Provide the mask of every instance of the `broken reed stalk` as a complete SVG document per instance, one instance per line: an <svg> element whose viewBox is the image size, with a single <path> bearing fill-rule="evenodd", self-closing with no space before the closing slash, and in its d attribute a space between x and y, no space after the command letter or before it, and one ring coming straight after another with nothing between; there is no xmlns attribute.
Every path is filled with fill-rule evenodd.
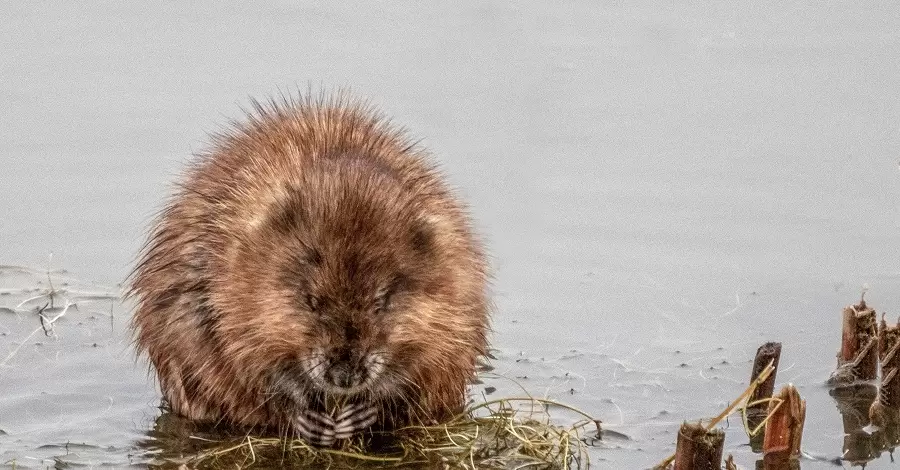
<svg viewBox="0 0 900 470"><path fill-rule="evenodd" d="M800 396L798 390L790 384L783 387L774 400L770 401L769 410L770 416L766 423L763 447L765 464L774 466L786 463L792 459L798 458L800 454L800 448L806 411L806 402Z"/></svg>
<svg viewBox="0 0 900 470"><path fill-rule="evenodd" d="M725 470L738 470L737 466L734 462L732 454L729 454L725 462Z"/></svg>
<svg viewBox="0 0 900 470"><path fill-rule="evenodd" d="M876 312L867 306L865 301L861 300L859 304L846 307L842 314L842 341L841 348L838 358L838 366L828 381L833 384L846 384L861 381L872 380L876 378L878 360L877 355L877 323Z"/></svg>
<svg viewBox="0 0 900 470"><path fill-rule="evenodd" d="M747 420L747 426L746 430L750 437L752 451L757 452L762 452L762 441L763 433L759 432L760 428L768 414L768 404L774 390L774 385L782 347L780 342L767 342L758 348L751 375L751 382L755 382L767 365L771 364L773 369L771 373L766 380L760 382L748 399L748 404L746 408Z"/></svg>
<svg viewBox="0 0 900 470"><path fill-rule="evenodd" d="M771 363L760 373L756 380L752 381L740 396L734 400L718 415L705 425L705 429L708 431L712 429L720 422L728 416L742 404L745 404L747 399L760 384L767 379L774 369ZM663 469L668 468L669 464L676 458L674 453L652 468L656 469Z"/></svg>
<svg viewBox="0 0 900 470"><path fill-rule="evenodd" d="M724 442L724 432L720 429L707 430L701 423L692 424L685 422L680 428L677 441L677 448L674 463L674 470L721 470Z"/></svg>
<svg viewBox="0 0 900 470"><path fill-rule="evenodd" d="M890 425L896 425L900 420L900 325L888 326L883 317L879 326L879 345L878 350L881 363L881 380L877 400L872 403L869 413L872 424L883 428Z"/></svg>
<svg viewBox="0 0 900 470"><path fill-rule="evenodd" d="M764 412L767 407L764 402L760 401L771 397L774 390L774 384L777 372L782 346L780 342L767 342L758 348L753 367L751 377L751 382L756 381L766 367L771 363L772 371L764 381L760 382L751 395L749 400L748 413L752 410L759 410Z"/></svg>

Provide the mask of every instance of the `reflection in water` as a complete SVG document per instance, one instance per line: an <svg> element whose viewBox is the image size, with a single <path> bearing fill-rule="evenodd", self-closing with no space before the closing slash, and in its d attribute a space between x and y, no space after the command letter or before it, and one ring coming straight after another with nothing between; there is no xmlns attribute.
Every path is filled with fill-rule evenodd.
<svg viewBox="0 0 900 470"><path fill-rule="evenodd" d="M756 470L800 470L801 467L799 459L790 459L786 461L770 462L765 461L765 459L761 459L756 462L755 467Z"/></svg>
<svg viewBox="0 0 900 470"><path fill-rule="evenodd" d="M319 455L315 460L307 454L276 445L248 445L247 431L188 420L163 408L153 427L137 445L146 452L145 457L149 459L149 466L156 468L166 468L179 464L186 464L200 468L245 468L249 466L257 468L322 468L325 464L330 468L382 468L385 462L368 462L357 458L343 457L339 455ZM418 462L412 466L398 466L394 468L440 468L439 462ZM379 451L390 452L389 444L382 442Z"/></svg>
<svg viewBox="0 0 900 470"><path fill-rule="evenodd" d="M843 422L844 439L842 451L842 459L852 465L862 465L880 456L883 450L892 449L896 445L897 425L884 429L879 429L871 433L866 429L869 423L869 409L877 397L877 387L870 383L858 383L832 389L829 393L835 400Z"/></svg>
<svg viewBox="0 0 900 470"><path fill-rule="evenodd" d="M205 429L202 425L174 414L161 407L161 413L157 418L152 428L146 433L146 438L137 442L137 446L147 452L147 457L153 456L160 462L165 461L176 462L188 459L195 456L206 448L209 440L220 440L222 436L217 436L212 426Z"/></svg>

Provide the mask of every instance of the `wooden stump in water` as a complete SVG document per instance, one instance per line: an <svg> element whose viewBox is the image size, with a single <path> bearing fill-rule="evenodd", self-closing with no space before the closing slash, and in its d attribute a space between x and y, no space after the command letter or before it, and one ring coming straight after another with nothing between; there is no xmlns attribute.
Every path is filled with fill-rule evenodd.
<svg viewBox="0 0 900 470"><path fill-rule="evenodd" d="M681 427L678 434L676 455L674 461L674 470L721 470L724 442L724 433L721 429L706 430L700 423L692 424L685 422Z"/></svg>
<svg viewBox="0 0 900 470"><path fill-rule="evenodd" d="M859 304L846 307L842 314L842 340L841 349L838 356L838 367L833 373L828 382L834 385L848 384L858 381L872 380L876 378L878 361L877 352L877 340L878 336L876 312L867 306L863 299Z"/></svg>
<svg viewBox="0 0 900 470"><path fill-rule="evenodd" d="M796 388L792 385L785 385L770 404L769 411L770 417L765 426L765 435L763 444L764 460L767 468L789 468L790 460L799 458L806 408L806 402L800 396Z"/></svg>
<svg viewBox="0 0 900 470"><path fill-rule="evenodd" d="M869 410L869 414L872 424L884 428L897 425L900 421L900 325L888 326L883 318L879 326L879 345L878 350L881 363L881 380L878 393L878 398Z"/></svg>
<svg viewBox="0 0 900 470"><path fill-rule="evenodd" d="M772 396L782 345L777 342L767 342L758 348L750 380L752 384L771 362L773 369L766 379L756 387L746 403L752 404L747 409L748 433L757 428L763 421L768 414L768 403L764 401ZM751 449L755 452L762 452L763 433L760 432L750 436Z"/></svg>

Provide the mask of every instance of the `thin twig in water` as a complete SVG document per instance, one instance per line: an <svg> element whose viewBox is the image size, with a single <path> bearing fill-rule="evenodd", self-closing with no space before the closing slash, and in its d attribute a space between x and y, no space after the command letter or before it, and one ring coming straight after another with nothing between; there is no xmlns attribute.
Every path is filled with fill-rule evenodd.
<svg viewBox="0 0 900 470"><path fill-rule="evenodd" d="M34 330L19 343L17 347L12 350L2 362L0 362L0 367L4 366L16 355L23 345L35 335L35 334L43 329L42 325Z"/></svg>

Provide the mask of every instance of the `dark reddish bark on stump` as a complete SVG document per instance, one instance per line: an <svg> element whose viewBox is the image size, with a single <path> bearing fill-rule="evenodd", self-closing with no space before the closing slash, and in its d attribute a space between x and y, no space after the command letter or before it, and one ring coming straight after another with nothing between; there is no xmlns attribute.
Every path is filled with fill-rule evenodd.
<svg viewBox="0 0 900 470"><path fill-rule="evenodd" d="M694 424L684 423L679 430L676 454L674 462L674 470L721 470L724 442L724 432L719 429L707 431L700 423Z"/></svg>
<svg viewBox="0 0 900 470"><path fill-rule="evenodd" d="M767 468L770 464L775 468L782 463L787 463L792 459L799 458L806 408L806 401L802 400L794 385L785 385L776 397L783 402L779 405L776 401L770 402L769 413L771 415L765 426L765 434L763 446L764 458Z"/></svg>
<svg viewBox="0 0 900 470"><path fill-rule="evenodd" d="M777 342L767 342L758 348L754 362L750 382L756 381L764 369L771 363L773 368L766 380L760 383L748 399L748 403L755 403L747 408L747 416L748 432L757 428L763 421L768 413L768 402L756 403L760 400L771 398L774 388L775 379L779 362L782 345ZM759 432L755 435L751 435L751 447L754 452L761 452L763 432Z"/></svg>
<svg viewBox="0 0 900 470"><path fill-rule="evenodd" d="M752 371L751 381L755 381L771 361L773 369L765 381L760 384L751 395L749 401L751 403L760 399L770 398L774 390L774 385L780 357L782 345L778 342L767 342L758 348ZM763 403L752 407L749 409L755 409L759 408L764 409L768 408L767 404Z"/></svg>
<svg viewBox="0 0 900 470"><path fill-rule="evenodd" d="M875 311L867 306L863 299L858 305L849 306L844 309L842 315L842 343L838 358L838 366L829 380L830 383L839 385L860 381L872 380L876 378L878 361L877 348L877 321Z"/></svg>

